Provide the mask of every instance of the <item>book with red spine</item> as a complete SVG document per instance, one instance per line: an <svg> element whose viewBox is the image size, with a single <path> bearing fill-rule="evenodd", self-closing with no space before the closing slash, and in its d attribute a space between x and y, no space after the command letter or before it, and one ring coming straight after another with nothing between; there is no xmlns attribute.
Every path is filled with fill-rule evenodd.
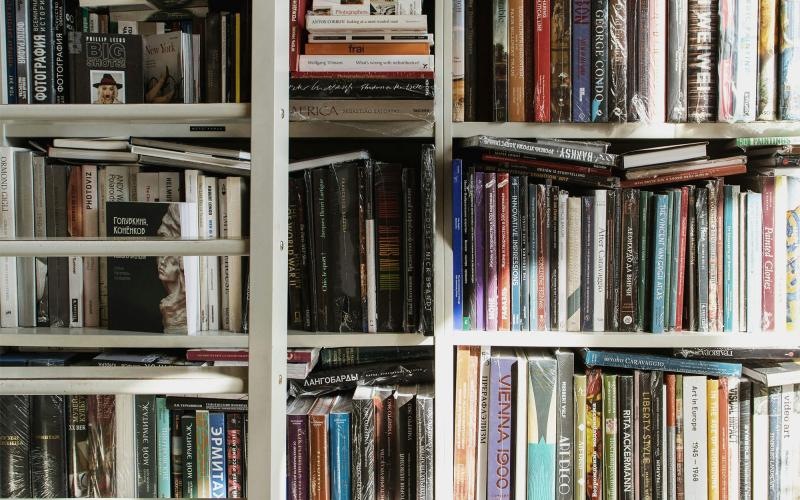
<svg viewBox="0 0 800 500"><path fill-rule="evenodd" d="M606 168L573 164L526 158L519 158L508 155L492 154L485 154L480 158L486 162L517 165L538 168L546 168L558 171L579 173L598 176L609 177L613 175L612 170Z"/></svg>
<svg viewBox="0 0 800 500"><path fill-rule="evenodd" d="M536 236L537 244L536 253L537 281L536 285L537 289L537 309L536 313L537 321L537 328L542 331L548 329L549 323L548 307L549 303L549 233L546 226L547 212L547 188L543 185L536 185L537 192L536 201L537 234Z"/></svg>
<svg viewBox="0 0 800 500"><path fill-rule="evenodd" d="M689 195L689 187L684 185L681 189L681 204L679 230L679 250L677 280L677 293L676 308L675 331L682 331L683 323L683 312L684 288L686 265L686 246L688 213Z"/></svg>
<svg viewBox="0 0 800 500"><path fill-rule="evenodd" d="M528 47L525 43L524 33L525 29L526 8L527 4L526 0L508 0L508 42L509 46L508 55L508 122L526 122L526 104L525 93L530 84L525 78L525 57Z"/></svg>
<svg viewBox="0 0 800 500"><path fill-rule="evenodd" d="M775 229L775 216L774 212L775 202L775 177L758 177L761 184L762 202L762 307L763 308L761 326L763 331L774 331L775 299L775 239L774 235Z"/></svg>
<svg viewBox="0 0 800 500"><path fill-rule="evenodd" d="M248 361L249 355L248 349L190 349L186 351L186 357L187 361ZM286 361L294 363L302 363L311 362L311 357L306 361L301 361L297 358L306 352L298 352L289 350ZM312 352L308 351L310 357Z"/></svg>
<svg viewBox="0 0 800 500"><path fill-rule="evenodd" d="M635 179L625 179L620 181L620 187L624 188L676 184L683 183L712 178L743 174L746 173L746 165L729 165L672 174L660 175L655 177Z"/></svg>
<svg viewBox="0 0 800 500"><path fill-rule="evenodd" d="M551 57L550 20L550 5L549 0L535 0L535 5L534 64L534 118L536 122L550 122L551 116L551 103L550 68Z"/></svg>
<svg viewBox="0 0 800 500"><path fill-rule="evenodd" d="M497 217L498 225L497 229L498 239L498 331L510 331L511 325L510 249L510 207L509 203L510 189L509 173L500 171L497 175Z"/></svg>
<svg viewBox="0 0 800 500"><path fill-rule="evenodd" d="M716 269L717 275L717 316L716 320L718 332L723 330L724 300L724 237L724 179L720 178L715 182L717 210L717 236L716 240L717 248L717 265Z"/></svg>
<svg viewBox="0 0 800 500"><path fill-rule="evenodd" d="M298 68L299 57L305 34L304 29L305 24L306 6L307 0L290 0L289 50L289 67L290 71L296 71Z"/></svg>

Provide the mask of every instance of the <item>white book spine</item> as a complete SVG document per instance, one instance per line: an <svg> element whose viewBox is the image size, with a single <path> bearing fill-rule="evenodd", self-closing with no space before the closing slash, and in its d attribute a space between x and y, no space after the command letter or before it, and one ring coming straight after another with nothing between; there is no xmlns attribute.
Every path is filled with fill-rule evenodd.
<svg viewBox="0 0 800 500"><path fill-rule="evenodd" d="M89 16L89 33L99 33L100 29L99 14L90 11Z"/></svg>
<svg viewBox="0 0 800 500"><path fill-rule="evenodd" d="M798 442L798 436L800 436L800 384L794 384L794 401L792 422L791 429L791 435L790 442L796 445L791 446L792 450L792 463L796 470L800 461L800 448L795 444ZM800 479L795 474L793 484L793 495L791 498L795 499L800 498Z"/></svg>
<svg viewBox="0 0 800 500"><path fill-rule="evenodd" d="M514 455L515 478L527 478L527 435L528 419L527 415L528 381L528 366L527 357L523 349L518 349L515 354L517 355L516 372L516 384L514 397L515 413L513 423L513 437L515 445ZM516 479L511 490L515 492L513 498L521 499L526 498L527 490L527 485L525 480Z"/></svg>
<svg viewBox="0 0 800 500"><path fill-rule="evenodd" d="M375 219L368 219L365 221L366 235L367 275L367 296L368 332L373 333L377 332L377 300L376 271L375 267L376 253Z"/></svg>
<svg viewBox="0 0 800 500"><path fill-rule="evenodd" d="M100 323L99 262L98 257L83 257L83 315L85 327L98 327ZM82 169L83 187L82 199L83 207L83 237L99 237L99 228L97 167L93 165L84 165Z"/></svg>
<svg viewBox="0 0 800 500"><path fill-rule="evenodd" d="M683 376L684 415L684 499L700 500L708 498L707 475L707 416L706 412L707 400L706 378L702 376Z"/></svg>
<svg viewBox="0 0 800 500"><path fill-rule="evenodd" d="M650 111L650 120L654 123L664 123L666 116L666 102L667 60L666 55L667 33L666 25L667 13L666 0L649 0L648 5L649 10L650 48L649 56L650 68L649 86L651 90L649 94L651 102L646 104Z"/></svg>
<svg viewBox="0 0 800 500"><path fill-rule="evenodd" d="M740 425L740 421L739 417L740 413L739 378L733 377L728 377L728 400L727 404L728 416L728 434L729 438L728 445L728 499L739 499L740 473L740 438L739 433Z"/></svg>
<svg viewBox="0 0 800 500"><path fill-rule="evenodd" d="M326 15L341 16L364 15L369 15L369 3L362 3L364 4L344 5L332 5L325 8L326 12L323 13Z"/></svg>
<svg viewBox="0 0 800 500"><path fill-rule="evenodd" d="M787 176L775 176L774 211L774 231L773 235L775 247L774 256L777 272L773 273L775 291L774 320L774 332L784 332L786 328L787 294L787 287L786 272L782 272L784 265L787 261L787 213L789 209Z"/></svg>
<svg viewBox="0 0 800 500"><path fill-rule="evenodd" d="M0 179L6 180L0 184L0 224L0 238L12 238L16 237L15 195L14 148L6 147L0 147ZM15 257L0 257L0 308L2 308L2 317L0 317L0 327L18 327L17 280L17 266Z"/></svg>
<svg viewBox="0 0 800 500"><path fill-rule="evenodd" d="M34 155L32 159L33 168L34 196L34 235L37 239L46 237L46 206L47 202L46 198L45 181L45 158L40 155ZM36 257L36 278L37 324L49 324L49 316L48 305L46 293L47 289L47 257Z"/></svg>
<svg viewBox="0 0 800 500"><path fill-rule="evenodd" d="M34 175L32 163L33 155L30 151L17 151L15 158L16 204L16 237L21 238L32 238L35 234L35 224ZM35 327L37 322L36 267L36 259L32 257L18 257L16 261L18 277L18 326Z"/></svg>
<svg viewBox="0 0 800 500"><path fill-rule="evenodd" d="M158 201L163 202L180 202L180 172L158 172Z"/></svg>
<svg viewBox="0 0 800 500"><path fill-rule="evenodd" d="M753 399L752 438L752 499L767 499L769 495L768 469L769 443L769 412L767 387L759 383L754 382L752 386Z"/></svg>
<svg viewBox="0 0 800 500"><path fill-rule="evenodd" d="M156 172L140 172L136 174L136 201L141 202L154 202L158 201L159 185L159 174Z"/></svg>
<svg viewBox="0 0 800 500"><path fill-rule="evenodd" d="M566 330L573 332L580 332L581 324L580 293L581 287L581 197L569 197L568 202L568 209L567 213L568 225L567 248L567 319Z"/></svg>
<svg viewBox="0 0 800 500"><path fill-rule="evenodd" d="M106 227L106 203L110 201L129 201L131 197L131 180L130 167L124 166L105 166L98 171L98 196L99 200L98 213L98 235L104 238L107 234ZM100 327L108 327L108 284L106 280L107 276L107 257L101 257L98 262L99 276Z"/></svg>
<svg viewBox="0 0 800 500"><path fill-rule="evenodd" d="M762 290L760 286L753 286L762 283L762 202L761 193L747 192L747 275L748 279L747 302L747 332L761 332Z"/></svg>
<svg viewBox="0 0 800 500"><path fill-rule="evenodd" d="M69 256L68 261L69 270L68 277L70 314L70 327L82 328L84 326L83 309L83 258L78 256Z"/></svg>
<svg viewBox="0 0 800 500"><path fill-rule="evenodd" d="M738 270L737 274L739 278L738 287L739 331L746 332L748 323L747 308L747 298L748 294L747 286L748 282L747 267L747 193L740 193L738 201L737 235L738 235Z"/></svg>
<svg viewBox="0 0 800 500"><path fill-rule="evenodd" d="M782 385L780 436L781 441L780 482L781 498L788 498L792 500L794 491L794 483L797 472L795 469L797 465L793 462L794 454L794 450L797 446L797 441L792 439L796 435L792 430L792 426L794 418L794 407L795 393L793 384Z"/></svg>
<svg viewBox="0 0 800 500"><path fill-rule="evenodd" d="M465 0L454 0L452 4L453 12L452 29L452 74L454 80L463 79L465 72L465 44L464 40L465 34Z"/></svg>
<svg viewBox="0 0 800 500"><path fill-rule="evenodd" d="M755 120L757 112L758 94L757 96L758 74L759 0L737 0L735 4L736 44L734 51L734 60L735 76L733 96L734 100L734 121L750 122Z"/></svg>
<svg viewBox="0 0 800 500"><path fill-rule="evenodd" d="M299 70L310 72L383 72L387 71L394 72L429 72L434 70L434 56L428 55L367 55L361 56L339 55L299 55Z"/></svg>
<svg viewBox="0 0 800 500"><path fill-rule="evenodd" d="M559 240L558 257L558 331L566 331L567 327L568 309L567 266L567 244L568 220L567 222L568 200L569 197L566 191L559 192L558 203L558 215L559 219L558 236Z"/></svg>
<svg viewBox="0 0 800 500"><path fill-rule="evenodd" d="M199 322L200 318L199 307L199 276L200 258L197 256L183 256L184 274L184 278L186 286L186 311L187 333L190 335L196 334L200 327ZM196 239L199 233L198 212L196 202L182 203L181 216L181 237Z"/></svg>
<svg viewBox="0 0 800 500"><path fill-rule="evenodd" d="M593 331L600 332L605 330L606 261L607 247L607 192L604 190L595 190L594 217L594 239L593 246L595 250L594 255L595 260L594 265L594 277L593 318Z"/></svg>
<svg viewBox="0 0 800 500"><path fill-rule="evenodd" d="M219 258L215 256L208 256L206 262L207 267L206 274L208 297L208 330L218 330L220 326L219 267ZM206 176L204 179L205 203L204 214L205 237L209 239L217 239L218 233L217 178Z"/></svg>
<svg viewBox="0 0 800 500"><path fill-rule="evenodd" d="M310 33L321 32L379 31L418 31L423 32L427 31L427 17L423 15L376 15L342 16L308 15L306 19L306 28Z"/></svg>
<svg viewBox="0 0 800 500"><path fill-rule="evenodd" d="M488 452L489 400L490 365L491 347L482 346L479 362L479 383L478 406L478 424L477 451L476 494L476 500L487 500Z"/></svg>
<svg viewBox="0 0 800 500"><path fill-rule="evenodd" d="M229 276L228 297L228 313L230 320L229 330L236 332L241 332L243 327L242 323L243 309L243 261L241 256L229 256L228 261ZM227 182L227 199L226 203L227 221L227 237L235 239L242 238L244 234L243 219L244 209L245 185L240 177L228 177Z"/></svg>
<svg viewBox="0 0 800 500"><path fill-rule="evenodd" d="M733 189L732 214L732 218L733 230L731 231L732 241L732 264L733 268L732 299L732 322L731 331L736 332L740 332L740 254L740 234L739 201L739 193L738 189Z"/></svg>
<svg viewBox="0 0 800 500"><path fill-rule="evenodd" d="M204 208L205 204L204 176L197 171L186 171L186 201L193 201L197 203L198 217L197 216L198 228L198 238L202 239L206 239ZM208 260L207 256L199 256L199 263L198 285L199 293L199 330L205 331L209 330L208 307L207 270Z"/></svg>
<svg viewBox="0 0 800 500"><path fill-rule="evenodd" d="M136 498L136 466L137 456L135 446L135 435L134 414L135 410L134 395L128 394L117 394L115 398L115 457L117 466L115 471L116 495L121 498Z"/></svg>
<svg viewBox="0 0 800 500"><path fill-rule="evenodd" d="M230 312L230 256L221 256L220 282L221 300L220 322L222 330L231 331ZM223 239L228 238L228 213L227 202L228 180L223 178L218 180L217 184L218 190L219 226L219 237Z"/></svg>

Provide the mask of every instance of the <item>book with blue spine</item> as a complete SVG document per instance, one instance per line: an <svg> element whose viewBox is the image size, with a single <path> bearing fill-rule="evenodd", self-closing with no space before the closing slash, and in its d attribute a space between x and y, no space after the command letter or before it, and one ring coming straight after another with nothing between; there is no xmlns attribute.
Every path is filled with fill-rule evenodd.
<svg viewBox="0 0 800 500"><path fill-rule="evenodd" d="M210 412L208 417L209 427L209 437L210 451L209 455L210 465L211 491L211 498L227 498L227 463L226 461L227 455L225 413L220 412Z"/></svg>
<svg viewBox="0 0 800 500"><path fill-rule="evenodd" d="M519 304L520 310L520 330L526 331L530 331L530 322L531 312L529 308L528 298L530 291L531 284L530 279L530 267L528 261L528 257L530 250L528 245L529 239L529 221L528 190L528 178L520 175L519 198L520 226L519 242L520 291Z"/></svg>
<svg viewBox="0 0 800 500"><path fill-rule="evenodd" d="M738 331L738 254L738 231L733 221L738 221L738 210L739 186L727 185L724 188L724 231L723 264L723 332L734 332Z"/></svg>
<svg viewBox="0 0 800 500"><path fill-rule="evenodd" d="M674 231L673 230L673 211L675 203L675 191L670 189L667 193L668 198L667 215L667 229L664 276L664 294L665 298L664 305L664 330L670 330L670 318L672 317L674 302L670 301L671 294L673 246L672 245Z"/></svg>
<svg viewBox="0 0 800 500"><path fill-rule="evenodd" d="M670 295L671 313L669 319L669 326L670 330L675 330L677 325L677 319L683 312L677 309L680 278L679 280L679 274L684 272L680 267L680 256L681 244L685 242L681 238L680 232L682 203L682 193L680 189L676 189L673 194L674 198L672 216L672 247L671 262Z"/></svg>
<svg viewBox="0 0 800 500"><path fill-rule="evenodd" d="M572 90L573 122L591 122L591 110L589 98L590 94L591 56L591 0L573 0L572 5Z"/></svg>
<svg viewBox="0 0 800 500"><path fill-rule="evenodd" d="M517 385L513 375L516 369L517 357L511 349L497 349L490 358L489 405L489 418L488 441L489 445L487 455L489 461L487 477L487 499L498 500L508 500L512 499L513 479L512 472L514 468L512 462L514 447L515 432L517 428L525 428L516 424L513 411L514 391ZM515 478L520 482L525 478Z"/></svg>
<svg viewBox="0 0 800 500"><path fill-rule="evenodd" d="M351 488L350 473L350 416L352 412L352 396L338 396L329 415L329 435L331 494L331 500L349 500Z"/></svg>
<svg viewBox="0 0 800 500"><path fill-rule="evenodd" d="M740 377L742 372L742 365L738 363L717 362L695 359L687 359L647 354L583 349L581 353L587 366L597 366L613 368L659 371L722 377Z"/></svg>
<svg viewBox="0 0 800 500"><path fill-rule="evenodd" d="M555 498L557 430L557 362L554 356L546 352L533 352L527 354L528 373L527 398L527 500L542 500Z"/></svg>
<svg viewBox="0 0 800 500"><path fill-rule="evenodd" d="M779 120L800 120L800 82L797 77L800 72L800 0L780 0L780 9L778 33L779 65L778 71L779 107Z"/></svg>
<svg viewBox="0 0 800 500"><path fill-rule="evenodd" d="M170 414L166 404L166 398L157 396L156 401L157 464L157 489L159 498L169 498L172 496L170 462L171 458L170 445L171 441L170 428Z"/></svg>
<svg viewBox="0 0 800 500"><path fill-rule="evenodd" d="M664 333L665 306L665 283L668 219L669 196L665 194L657 194L653 196L654 228L652 267L651 329L651 333Z"/></svg>
<svg viewBox="0 0 800 500"><path fill-rule="evenodd" d="M452 221L453 279L453 328L458 331L462 330L463 310L463 285L462 281L463 273L462 251L463 241L462 226L463 222L462 215L462 161L454 158L452 166Z"/></svg>
<svg viewBox="0 0 800 500"><path fill-rule="evenodd" d="M528 220L528 252L529 288L528 300L529 314L529 330L533 331L537 329L538 280L538 268L536 259L537 253L537 227L539 223L537 215L537 189L536 185L531 183L527 186L528 192L528 211L529 215Z"/></svg>
<svg viewBox="0 0 800 500"><path fill-rule="evenodd" d="M510 212L511 268L511 331L521 331L521 255L520 251L521 245L520 239L521 235L520 216L520 177L513 174L510 178L510 192L509 196Z"/></svg>
<svg viewBox="0 0 800 500"><path fill-rule="evenodd" d="M768 488L768 500L780 500L781 496L781 476L780 472L781 458L781 416L782 386L775 386L768 388L768 453L767 461L768 465L768 474L767 478Z"/></svg>

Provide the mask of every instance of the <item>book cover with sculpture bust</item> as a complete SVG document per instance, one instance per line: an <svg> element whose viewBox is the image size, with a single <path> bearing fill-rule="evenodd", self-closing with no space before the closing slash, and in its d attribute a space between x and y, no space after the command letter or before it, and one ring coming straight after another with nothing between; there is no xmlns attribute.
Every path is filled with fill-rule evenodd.
<svg viewBox="0 0 800 500"><path fill-rule="evenodd" d="M197 331L199 318L198 257L186 256L121 256L108 258L107 280L109 295L109 329L174 334L190 334ZM197 210L196 203L107 202L106 222L108 237L139 238L157 238L176 239L197 237Z"/></svg>

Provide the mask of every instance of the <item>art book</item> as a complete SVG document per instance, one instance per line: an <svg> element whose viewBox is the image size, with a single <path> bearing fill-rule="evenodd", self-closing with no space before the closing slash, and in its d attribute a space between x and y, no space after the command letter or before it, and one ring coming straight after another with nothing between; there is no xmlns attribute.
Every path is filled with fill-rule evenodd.
<svg viewBox="0 0 800 500"><path fill-rule="evenodd" d="M119 104L143 102L142 57L142 38L135 35L70 32L68 48L70 84L70 102L78 104Z"/></svg>
<svg viewBox="0 0 800 500"><path fill-rule="evenodd" d="M190 334L198 331L199 307L199 257L155 256L108 257L107 279L109 296L109 328L113 330L129 330L145 332L162 332L168 334ZM184 238L197 238L197 209L195 203L107 202L106 221L108 237L177 239Z"/></svg>
<svg viewBox="0 0 800 500"><path fill-rule="evenodd" d="M186 53L183 49L192 35L180 32L171 32L167 33L144 36L143 45L143 68L145 92L144 100L148 103L192 103L185 100L183 89L186 64L186 58L191 57L191 53Z"/></svg>

